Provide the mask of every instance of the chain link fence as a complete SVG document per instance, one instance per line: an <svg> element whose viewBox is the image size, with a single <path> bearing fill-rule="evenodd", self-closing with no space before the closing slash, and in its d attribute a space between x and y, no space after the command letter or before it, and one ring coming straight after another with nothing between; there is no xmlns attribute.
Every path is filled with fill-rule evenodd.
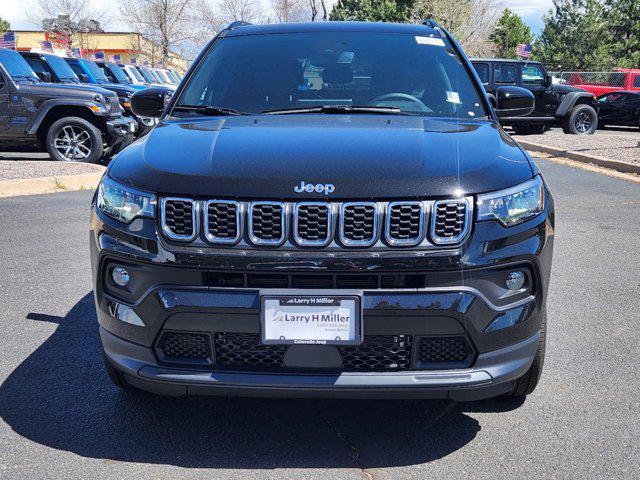
<svg viewBox="0 0 640 480"><path fill-rule="evenodd" d="M581 72L577 71L571 72L564 72L550 72L551 75L561 80L560 83L571 85L604 85L616 87L625 87L625 80L628 72L624 71L606 72Z"/></svg>

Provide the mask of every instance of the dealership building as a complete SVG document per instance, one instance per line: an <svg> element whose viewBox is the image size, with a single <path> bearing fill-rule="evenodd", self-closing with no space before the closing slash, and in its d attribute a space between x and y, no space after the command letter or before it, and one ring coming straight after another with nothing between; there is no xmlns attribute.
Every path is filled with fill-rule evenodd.
<svg viewBox="0 0 640 480"><path fill-rule="evenodd" d="M177 54L171 53L165 61L163 61L160 47L136 32L114 32L92 31L75 33L72 46L80 49L83 57L88 58L93 54L103 52L105 60L112 60L118 56L121 63L136 63L140 65L147 65L153 67L160 67L164 64L168 68L184 73L188 67L189 61ZM18 51L41 51L43 42L51 42L55 53L65 55L68 49L62 47L53 34L43 30L14 30L16 37L16 47Z"/></svg>

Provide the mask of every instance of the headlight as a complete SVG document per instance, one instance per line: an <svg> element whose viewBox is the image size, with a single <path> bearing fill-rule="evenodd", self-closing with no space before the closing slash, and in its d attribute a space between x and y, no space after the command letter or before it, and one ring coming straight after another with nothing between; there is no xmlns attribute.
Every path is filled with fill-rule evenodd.
<svg viewBox="0 0 640 480"><path fill-rule="evenodd" d="M511 226L526 220L541 213L543 209L544 197L544 188L540 177L536 176L531 180L517 186L504 190L478 196L478 221L489 220L497 220L506 226Z"/></svg>
<svg viewBox="0 0 640 480"><path fill-rule="evenodd" d="M120 184L105 175L98 188L97 203L97 208L107 215L115 219L124 223L129 223L134 219L140 217L153 218L155 215L156 197L152 194L135 190Z"/></svg>

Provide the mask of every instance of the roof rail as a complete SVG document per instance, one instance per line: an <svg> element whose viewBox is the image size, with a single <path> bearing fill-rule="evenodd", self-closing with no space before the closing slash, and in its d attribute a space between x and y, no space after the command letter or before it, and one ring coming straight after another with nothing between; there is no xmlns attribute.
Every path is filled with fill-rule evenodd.
<svg viewBox="0 0 640 480"><path fill-rule="evenodd" d="M232 21L226 28L227 30L231 30L242 26L251 25L251 23L243 21Z"/></svg>

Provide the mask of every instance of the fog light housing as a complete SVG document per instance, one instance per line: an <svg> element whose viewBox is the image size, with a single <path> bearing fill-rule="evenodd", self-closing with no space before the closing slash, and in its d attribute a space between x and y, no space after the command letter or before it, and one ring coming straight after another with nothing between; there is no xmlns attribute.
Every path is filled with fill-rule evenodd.
<svg viewBox="0 0 640 480"><path fill-rule="evenodd" d="M516 291L521 289L524 285L526 276L525 278L524 272L516 271L514 272L510 272L507 276L505 283L507 288L512 291Z"/></svg>
<svg viewBox="0 0 640 480"><path fill-rule="evenodd" d="M119 286L124 287L128 284L130 280L130 276L127 270L123 267L115 267L112 272L112 278L114 282Z"/></svg>

